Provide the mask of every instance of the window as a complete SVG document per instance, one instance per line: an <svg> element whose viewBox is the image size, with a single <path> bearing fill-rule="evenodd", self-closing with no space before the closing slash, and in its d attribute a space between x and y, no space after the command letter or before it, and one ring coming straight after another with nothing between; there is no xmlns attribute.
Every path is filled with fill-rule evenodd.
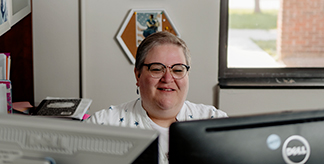
<svg viewBox="0 0 324 164"><path fill-rule="evenodd" d="M219 83L222 88L233 87L291 88L313 88L324 87L324 0L314 0L310 1L304 0L221 0L220 15L219 65Z"/></svg>

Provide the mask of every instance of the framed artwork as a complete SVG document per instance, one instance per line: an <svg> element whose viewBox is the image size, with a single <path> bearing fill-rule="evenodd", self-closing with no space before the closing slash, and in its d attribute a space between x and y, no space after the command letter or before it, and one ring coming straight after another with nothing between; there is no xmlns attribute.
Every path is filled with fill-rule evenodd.
<svg viewBox="0 0 324 164"><path fill-rule="evenodd" d="M9 30L11 26L10 25L10 14L11 16L10 10L11 12L10 8L11 0L0 0L0 36L2 35Z"/></svg>
<svg viewBox="0 0 324 164"><path fill-rule="evenodd" d="M0 36L2 35L9 30L10 30L11 26L15 25L18 22L30 13L31 13L31 4L30 0L0 0Z"/></svg>
<svg viewBox="0 0 324 164"><path fill-rule="evenodd" d="M11 26L12 26L18 22L26 16L31 12L31 4L30 0L12 0L12 11L11 22Z"/></svg>
<svg viewBox="0 0 324 164"><path fill-rule="evenodd" d="M158 31L167 31L179 37L181 36L165 10L163 9L155 9L157 10L149 9L148 10L142 9L132 9L129 13L121 28L118 33L116 38L126 54L129 58L132 63L135 64L136 52L139 45L147 36L154 33Z"/></svg>

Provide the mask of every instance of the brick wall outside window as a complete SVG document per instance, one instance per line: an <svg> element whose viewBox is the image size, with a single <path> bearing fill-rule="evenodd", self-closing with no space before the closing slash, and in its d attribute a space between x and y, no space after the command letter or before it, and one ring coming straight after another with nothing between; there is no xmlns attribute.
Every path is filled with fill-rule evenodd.
<svg viewBox="0 0 324 164"><path fill-rule="evenodd" d="M279 11L278 18L278 29L277 50L280 58L287 66L298 67L324 67L324 0L280 0L281 6Z"/></svg>

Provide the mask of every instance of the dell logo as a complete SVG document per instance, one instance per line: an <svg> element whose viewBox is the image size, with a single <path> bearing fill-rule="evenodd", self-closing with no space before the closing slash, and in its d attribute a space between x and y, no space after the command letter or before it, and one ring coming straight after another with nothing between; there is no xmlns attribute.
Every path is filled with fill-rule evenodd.
<svg viewBox="0 0 324 164"><path fill-rule="evenodd" d="M286 148L286 152L288 157L290 156L305 155L306 155L307 152L305 146L296 146L292 147L288 147Z"/></svg>
<svg viewBox="0 0 324 164"><path fill-rule="evenodd" d="M283 145L282 150L283 159L284 159L286 163L291 164L304 164L309 159L310 155L310 148L309 144L305 138L301 136L297 135L293 135L286 139L286 140Z"/></svg>

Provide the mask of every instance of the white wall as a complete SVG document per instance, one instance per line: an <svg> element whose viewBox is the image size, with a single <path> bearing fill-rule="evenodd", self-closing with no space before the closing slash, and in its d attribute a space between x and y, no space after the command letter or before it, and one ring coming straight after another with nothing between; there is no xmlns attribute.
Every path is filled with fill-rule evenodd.
<svg viewBox="0 0 324 164"><path fill-rule="evenodd" d="M32 7L33 34L34 76L35 104L37 104L47 96L66 97L79 97L79 46L78 39L79 41L78 24L78 0L33 0Z"/></svg>
<svg viewBox="0 0 324 164"><path fill-rule="evenodd" d="M219 98L219 108L222 109L232 116L243 115L256 114L277 112L286 111L299 110L303 110L324 109L324 100L323 102L324 94L324 89L248 89L224 89L220 91Z"/></svg>
<svg viewBox="0 0 324 164"><path fill-rule="evenodd" d="M84 97L93 99L90 112L91 113L114 104L117 104L137 98L135 80L133 73L133 66L115 38L130 9L157 9L164 8L191 50L193 63L190 75L190 88L188 96L188 100L199 103L215 105L218 99L217 106L231 116L271 112L295 109L315 109L324 107L324 102L322 98L324 94L324 90L263 90L229 89L216 91L218 64L218 42L219 20L219 0L159 0L81 0L85 3L83 11L85 27L83 27L86 46L82 47L85 62L83 75L85 79L83 89ZM36 103L46 96L78 96L79 83L78 70L78 36L76 10L77 12L77 0L66 1L62 0L33 0L33 6L35 85L35 97Z"/></svg>

